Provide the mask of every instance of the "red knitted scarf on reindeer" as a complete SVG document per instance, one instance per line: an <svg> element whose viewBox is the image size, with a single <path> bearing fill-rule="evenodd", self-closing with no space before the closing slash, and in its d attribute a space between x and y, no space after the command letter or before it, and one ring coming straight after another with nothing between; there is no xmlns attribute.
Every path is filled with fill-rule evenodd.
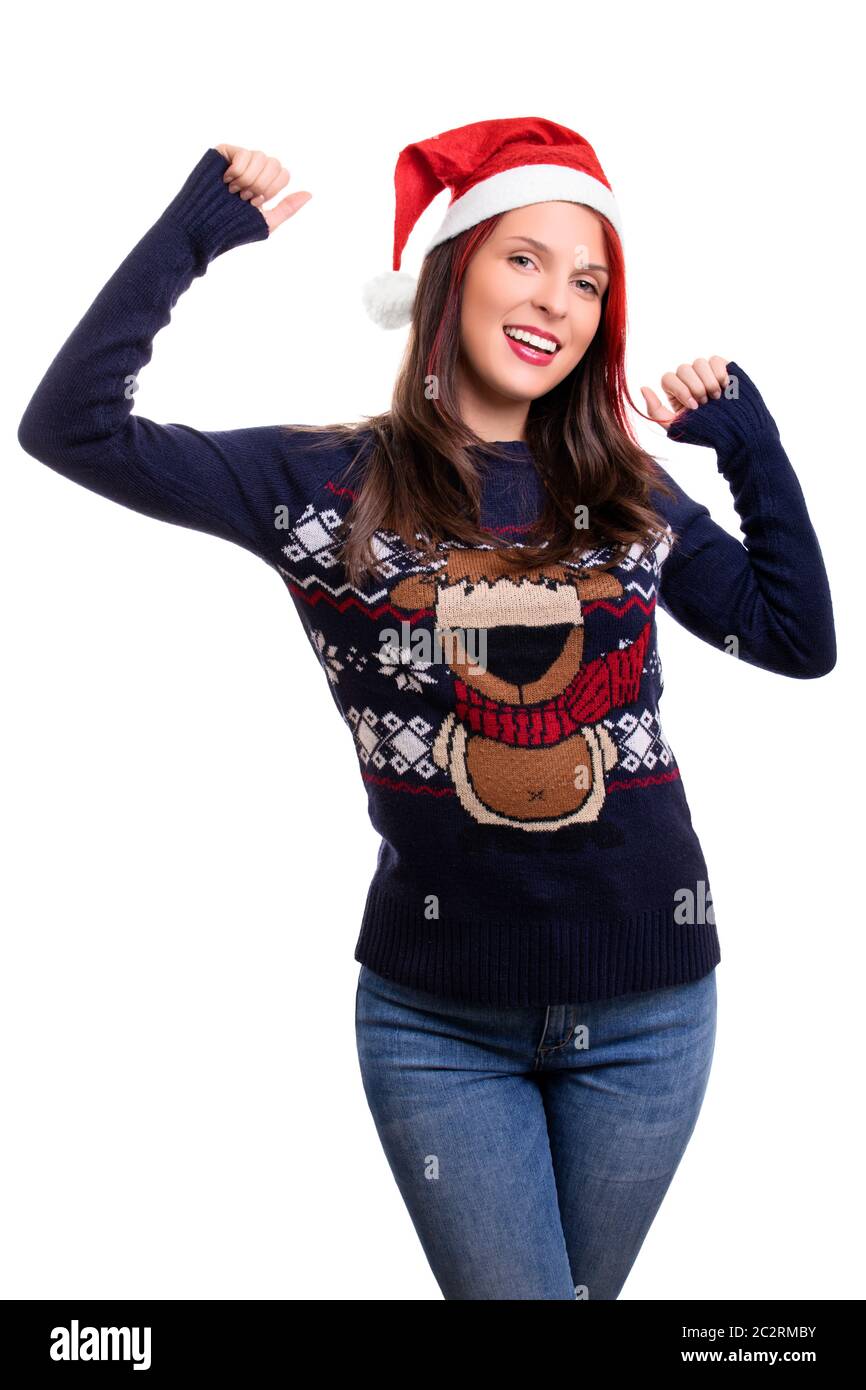
<svg viewBox="0 0 866 1390"><path fill-rule="evenodd" d="M581 726L598 722L612 709L629 704L638 697L642 671L652 625L648 622L637 638L628 647L610 652L581 667L565 689L555 697L535 705L523 705L494 700L480 693L459 678L455 679L457 717L474 733L511 745L523 747L547 746L559 742L577 732Z"/></svg>

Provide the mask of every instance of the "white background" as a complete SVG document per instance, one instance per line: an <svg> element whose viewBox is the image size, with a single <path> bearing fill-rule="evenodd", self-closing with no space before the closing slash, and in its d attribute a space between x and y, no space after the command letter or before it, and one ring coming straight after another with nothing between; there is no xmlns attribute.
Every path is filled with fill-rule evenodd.
<svg viewBox="0 0 866 1390"><path fill-rule="evenodd" d="M158 216L207 148L225 140L275 153L314 199L271 239L220 257L181 299L142 376L136 412L205 429L355 418L386 408L406 334L376 329L359 303L362 282L391 264L394 161L404 144L474 120L533 113L567 124L592 142L624 214L631 394L697 356L733 357L761 389L799 476L830 574L840 647L837 669L817 682L779 677L727 659L659 613L664 720L708 861L722 947L716 1058L697 1129L621 1298L862 1298L862 665L859 660L862 523L861 57L844 4L615 5L271 6L248 4L30 6L7 33L4 336L4 832L0 1100L2 1115L2 1298L441 1300L382 1151L363 1094L354 1038L355 942L377 848L351 738L279 577L236 545L132 513L62 478L18 449L16 425L49 362L118 264ZM734 536L739 522L711 451L669 441L659 428L639 422L641 441ZM412 274L448 200L443 194L413 233L403 264Z"/></svg>

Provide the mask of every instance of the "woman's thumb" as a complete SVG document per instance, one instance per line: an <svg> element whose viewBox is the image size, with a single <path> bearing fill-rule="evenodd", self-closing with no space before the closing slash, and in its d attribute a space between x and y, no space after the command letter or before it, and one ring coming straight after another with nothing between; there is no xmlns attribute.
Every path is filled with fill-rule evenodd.
<svg viewBox="0 0 866 1390"><path fill-rule="evenodd" d="M668 425L675 417L674 412L662 405L657 395L649 388L642 386L640 389L645 401L650 418L664 426Z"/></svg>
<svg viewBox="0 0 866 1390"><path fill-rule="evenodd" d="M313 196L309 191L297 191L286 195L283 199L270 209L260 207L259 210L265 218L271 232L293 215Z"/></svg>

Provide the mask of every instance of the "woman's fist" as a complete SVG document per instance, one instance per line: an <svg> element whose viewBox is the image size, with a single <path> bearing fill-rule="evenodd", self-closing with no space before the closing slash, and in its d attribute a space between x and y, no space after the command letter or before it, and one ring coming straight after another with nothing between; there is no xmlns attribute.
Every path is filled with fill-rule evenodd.
<svg viewBox="0 0 866 1390"><path fill-rule="evenodd" d="M271 232L300 209L313 195L307 191L291 192L271 209L263 207L264 203L274 198L289 182L290 174L276 158L267 156L262 152L223 143L214 146L229 163L223 178L230 191L251 202L262 214Z"/></svg>
<svg viewBox="0 0 866 1390"><path fill-rule="evenodd" d="M718 399L729 380L724 357L714 356L709 359L696 358L692 365L682 364L675 373L667 373L661 379L661 385L667 397L671 409L665 409L653 391L645 387L640 387L651 419L667 428L678 415L686 410L693 410L706 403L709 398Z"/></svg>

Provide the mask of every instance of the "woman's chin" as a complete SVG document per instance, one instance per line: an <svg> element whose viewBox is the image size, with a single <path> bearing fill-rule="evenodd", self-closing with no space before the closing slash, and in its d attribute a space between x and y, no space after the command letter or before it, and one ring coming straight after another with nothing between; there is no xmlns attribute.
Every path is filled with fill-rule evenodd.
<svg viewBox="0 0 866 1390"><path fill-rule="evenodd" d="M551 390L560 380L559 373L555 378L547 375L541 378L539 374L533 374L531 368L525 371L512 372L501 378L497 389L504 395L514 400L531 401L539 398Z"/></svg>

